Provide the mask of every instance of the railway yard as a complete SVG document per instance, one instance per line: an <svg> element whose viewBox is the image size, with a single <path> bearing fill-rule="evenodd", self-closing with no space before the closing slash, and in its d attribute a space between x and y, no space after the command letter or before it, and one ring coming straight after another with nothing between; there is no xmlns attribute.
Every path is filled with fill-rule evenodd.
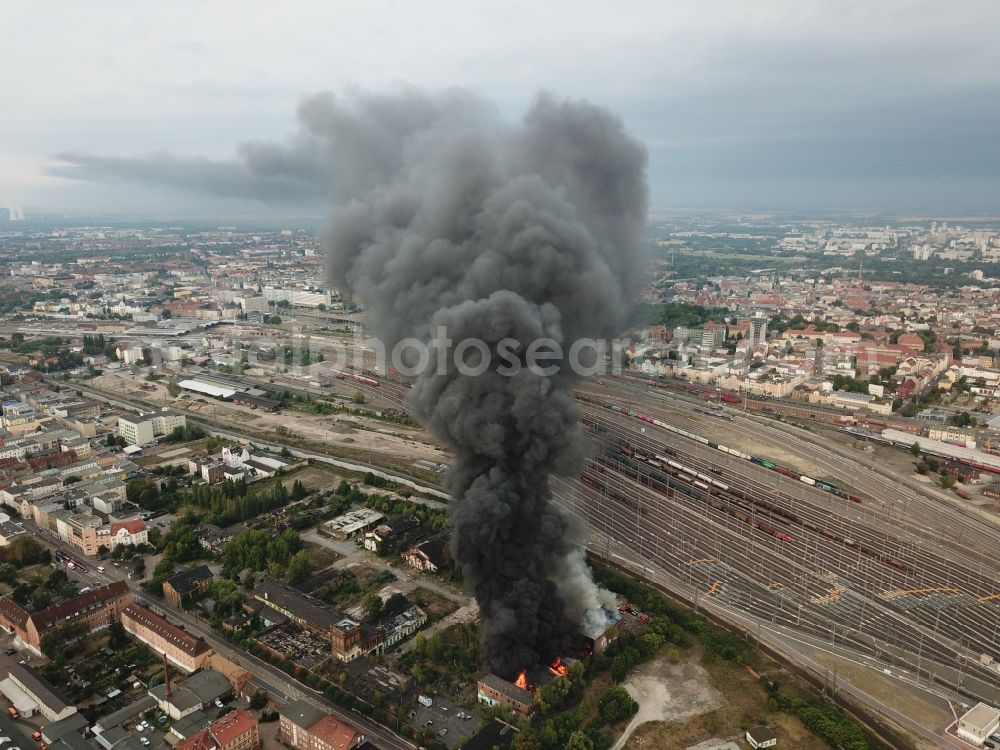
<svg viewBox="0 0 1000 750"><path fill-rule="evenodd" d="M632 560L634 569L659 572L698 606L699 600L857 658L862 663L958 700L1000 701L1000 671L990 661L1000 655L1000 572L995 555L1000 529L990 521L882 472L861 452L854 458L823 444L822 432L798 438L792 428L742 414L738 408L708 410L703 403L624 376L582 383L577 398L592 450L580 478L554 478L553 489L557 503L588 523L591 553ZM377 396L401 404L407 386L390 377L382 379ZM726 446L719 436L728 435L735 446L758 445L761 456Z"/></svg>
<svg viewBox="0 0 1000 750"><path fill-rule="evenodd" d="M717 443L696 437L705 418L683 401L645 398L630 385L614 382L613 392L621 403L626 393L646 410L641 413L610 401L594 403L591 396L612 396L612 389L589 389L580 405L595 447L580 482L557 481L557 498L604 536L683 583L697 597L709 597L734 610L868 657L875 665L995 703L1000 675L988 662L996 655L1000 596L995 556L996 528L885 480L862 466L830 457L817 458L814 446L790 443L784 450L805 452L807 459L825 469L829 491L719 449ZM763 433L765 427L736 415L727 429ZM858 488L859 494L838 489L841 481Z"/></svg>

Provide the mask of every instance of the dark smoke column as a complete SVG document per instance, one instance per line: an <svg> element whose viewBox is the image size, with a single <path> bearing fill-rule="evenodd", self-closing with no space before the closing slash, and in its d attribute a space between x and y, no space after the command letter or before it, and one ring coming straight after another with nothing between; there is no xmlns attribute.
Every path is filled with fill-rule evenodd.
<svg viewBox="0 0 1000 750"><path fill-rule="evenodd" d="M483 656L488 667L505 677L560 654L597 597L575 545L568 538L568 520L550 503L549 474L577 474L581 465L581 435L566 361L552 360L560 372L546 375L521 367L510 375L512 359L523 363L532 341L551 338L567 354L575 340L616 334L626 310L639 259L646 211L645 150L606 109L541 95L518 125L506 124L490 104L461 91L432 96L413 92L388 97L317 98L303 106L304 127L328 147L334 207L329 237L331 270L337 283L346 284L367 308L371 325L390 349L405 337L429 343L442 326L452 343L474 338L487 344L493 356L481 375L461 374L450 351L437 350L417 376L410 395L413 412L454 449L457 461L449 478L453 553L474 591L484 619ZM506 357L499 356L498 344L505 339L516 341ZM477 365L481 354L471 348L465 361Z"/></svg>

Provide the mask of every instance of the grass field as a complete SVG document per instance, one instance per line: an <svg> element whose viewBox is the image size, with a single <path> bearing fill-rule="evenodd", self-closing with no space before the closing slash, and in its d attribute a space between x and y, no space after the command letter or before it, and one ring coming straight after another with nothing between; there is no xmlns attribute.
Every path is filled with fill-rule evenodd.
<svg viewBox="0 0 1000 750"><path fill-rule="evenodd" d="M279 476L256 482L250 485L248 492L252 496L271 491L280 482L290 491L296 480L301 481L308 490L315 490L326 489L338 483L340 476L333 468L320 464L310 466L306 465Z"/></svg>
<svg viewBox="0 0 1000 750"><path fill-rule="evenodd" d="M429 622L435 622L445 617L458 609L458 604L447 598L427 589L418 587L408 594L408 598L423 609L427 614Z"/></svg>
<svg viewBox="0 0 1000 750"><path fill-rule="evenodd" d="M314 571L318 572L332 565L336 560L340 559L340 555L336 552L328 547L310 542L305 542L304 548L309 557L311 568Z"/></svg>

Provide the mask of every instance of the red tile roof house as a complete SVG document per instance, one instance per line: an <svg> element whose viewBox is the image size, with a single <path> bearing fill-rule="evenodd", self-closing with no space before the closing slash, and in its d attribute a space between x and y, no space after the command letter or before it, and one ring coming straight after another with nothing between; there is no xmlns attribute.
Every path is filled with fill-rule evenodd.
<svg viewBox="0 0 1000 750"><path fill-rule="evenodd" d="M359 730L304 701L294 701L280 711L278 739L296 750L349 750L364 742L365 736Z"/></svg>
<svg viewBox="0 0 1000 750"><path fill-rule="evenodd" d="M148 539L148 532L147 527L144 521L140 519L134 519L112 524L111 529L111 545L112 549L120 545L135 545L146 543Z"/></svg>
<svg viewBox="0 0 1000 750"><path fill-rule="evenodd" d="M246 710L237 709L220 718L204 729L178 744L174 750L255 750L260 747L258 720Z"/></svg>

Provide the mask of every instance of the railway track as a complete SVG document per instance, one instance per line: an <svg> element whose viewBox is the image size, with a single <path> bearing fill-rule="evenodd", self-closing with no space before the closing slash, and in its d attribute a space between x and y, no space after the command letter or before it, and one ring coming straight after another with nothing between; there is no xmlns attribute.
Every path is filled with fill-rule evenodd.
<svg viewBox="0 0 1000 750"><path fill-rule="evenodd" d="M813 503L783 492L787 477L773 482L711 464L701 454L651 427L639 432L610 419L595 441L595 454L618 453L617 464L605 462L603 473L591 462L584 473L591 481L560 480L556 485L558 500L598 529L683 580L702 586L714 599L741 611L854 649L894 668L901 667L960 692L995 701L998 697L997 672L978 663L980 654L997 654L998 605L995 578L974 566L959 564L912 543L894 538L888 525L874 529L854 518L829 511L830 500L817 491ZM741 494L732 498L673 476L664 492L657 469L620 454L621 443L649 452L664 447L702 477L719 477Z"/></svg>
<svg viewBox="0 0 1000 750"><path fill-rule="evenodd" d="M580 413L590 424L591 455L581 477L553 477L554 500L606 539L629 550L721 607L859 654L881 668L903 673L946 692L993 703L1000 702L1000 672L979 662L981 655L1000 656L1000 583L995 561L987 553L993 528L967 518L956 520L919 493L883 485L884 479L874 471L788 442L788 435L737 416L723 426L749 439L785 440L784 449L802 454L843 486L857 489L860 504L714 449L648 423L583 402ZM704 404L672 400L669 395L651 395L618 378L581 384L580 394L642 406L643 413L694 433L713 417L693 411ZM382 376L376 385L358 384L363 391L404 409L408 385L402 377ZM951 553L939 540L950 531L951 543L983 535L972 554ZM692 473L666 471L663 459L674 460ZM642 454L661 458L651 465Z"/></svg>

